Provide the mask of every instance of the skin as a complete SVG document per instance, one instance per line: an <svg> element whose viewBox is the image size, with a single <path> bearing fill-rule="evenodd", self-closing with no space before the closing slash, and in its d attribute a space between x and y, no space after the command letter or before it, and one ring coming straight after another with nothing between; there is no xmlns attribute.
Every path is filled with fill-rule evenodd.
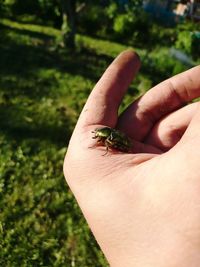
<svg viewBox="0 0 200 267"><path fill-rule="evenodd" d="M200 108L199 103L187 104L192 100L200 96L200 67L198 66L171 78L159 84L135 101L118 118L118 108L129 85L135 76L140 66L139 58L133 51L125 51L118 56L105 72L91 93L81 114L71 138L64 164L64 171L66 179L78 202L91 229L110 265L116 267L132 266L137 267L200 267L200 261ZM116 151L108 151L107 155L102 156L105 147L97 146L92 131L97 128L104 126L117 128L132 138L134 148L132 153L124 153Z"/></svg>

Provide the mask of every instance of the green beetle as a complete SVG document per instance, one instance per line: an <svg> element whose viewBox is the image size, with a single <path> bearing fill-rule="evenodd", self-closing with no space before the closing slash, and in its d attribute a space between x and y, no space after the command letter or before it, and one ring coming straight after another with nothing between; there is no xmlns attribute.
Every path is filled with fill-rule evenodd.
<svg viewBox="0 0 200 267"><path fill-rule="evenodd" d="M101 127L103 128L98 128L91 132L94 133L93 139L98 139L97 142L100 143L101 143L106 146L106 154L109 148L118 150L124 152L128 152L131 150L132 144L131 140L123 133L118 130L108 127Z"/></svg>

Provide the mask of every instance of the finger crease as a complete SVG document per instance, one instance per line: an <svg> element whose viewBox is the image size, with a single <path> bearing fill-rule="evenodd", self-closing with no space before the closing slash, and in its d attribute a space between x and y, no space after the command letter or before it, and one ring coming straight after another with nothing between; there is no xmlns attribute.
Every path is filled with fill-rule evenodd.
<svg viewBox="0 0 200 267"><path fill-rule="evenodd" d="M188 91L184 85L184 84L182 85L184 90L183 90L186 95L185 99L178 93L176 87L173 82L169 80L168 83L170 89L172 93L172 97L173 99L175 95L175 97L180 105L180 106L184 106L186 103L187 102L186 99L189 98Z"/></svg>

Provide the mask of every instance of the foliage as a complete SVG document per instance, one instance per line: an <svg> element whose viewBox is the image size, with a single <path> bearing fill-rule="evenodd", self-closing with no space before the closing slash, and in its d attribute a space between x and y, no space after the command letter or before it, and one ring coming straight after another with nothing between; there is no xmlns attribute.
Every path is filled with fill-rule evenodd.
<svg viewBox="0 0 200 267"><path fill-rule="evenodd" d="M200 32L193 32L192 35L192 53L194 60L198 59L200 54Z"/></svg>
<svg viewBox="0 0 200 267"><path fill-rule="evenodd" d="M191 32L186 31L182 31L178 33L178 37L176 43L176 48L180 49L184 51L188 54L190 54L192 49L192 37Z"/></svg>
<svg viewBox="0 0 200 267"><path fill-rule="evenodd" d="M13 18L26 22L27 18L29 23L30 22L34 22L39 23L41 24L45 22L45 24L56 26L60 27L61 23L61 14L59 2L58 0L25 0L27 1L19 0L5 0L3 4L4 9L7 16Z"/></svg>
<svg viewBox="0 0 200 267"><path fill-rule="evenodd" d="M161 25L151 16L151 17L141 8L143 0L126 0L100 0L102 1L94 0L95 1L89 0L84 1L76 0L76 8L78 11L76 15L77 32L79 33L119 42L124 44L135 45L138 47L145 47L152 50L158 43L164 46L173 46L176 41L176 47L190 54L192 54L194 59L198 58L199 52L199 47L197 38L189 33L190 32L198 31L198 27L197 23L187 23L189 22L180 23L177 28L171 27L165 28ZM62 18L61 0L29 0L25 1L21 0L6 0L2 6L5 14L10 14L10 17L28 23L35 23L53 26L60 29L62 24ZM62 25L68 30L70 25L66 19L66 23ZM63 36L59 36L61 41Z"/></svg>
<svg viewBox="0 0 200 267"><path fill-rule="evenodd" d="M109 25L110 20L105 11L106 9L102 7L103 8L99 8L99 4L98 3L96 4L90 4L86 5L83 11L78 15L77 20L77 28L78 32L86 34L93 36L105 37L109 31L110 26Z"/></svg>
<svg viewBox="0 0 200 267"><path fill-rule="evenodd" d="M151 23L150 25L150 29L148 37L149 39L148 46L152 48L153 47L160 45L164 46L164 47L168 46L169 47L174 45L174 43L177 38L177 34L176 30L172 27L173 28L166 28L156 23Z"/></svg>
<svg viewBox="0 0 200 267"><path fill-rule="evenodd" d="M114 32L118 34L121 37L125 37L123 36L129 35L129 37L131 32L132 34L132 17L131 17L127 14L120 14L122 15L118 15L114 21L114 25L113 26Z"/></svg>
<svg viewBox="0 0 200 267"><path fill-rule="evenodd" d="M176 60L171 56L170 55L169 49L165 47L160 48L158 45L156 48L146 55L145 59L145 64L143 67L147 73L148 73L152 76L154 76L154 79L153 79L155 83L159 83L161 79L162 80L166 79L166 77L170 77L174 75L187 69L187 66L185 66L180 62Z"/></svg>
<svg viewBox="0 0 200 267"><path fill-rule="evenodd" d="M0 14L4 13L3 12L3 10L4 4L3 6L4 0L0 0Z"/></svg>
<svg viewBox="0 0 200 267"><path fill-rule="evenodd" d="M118 6L115 0L114 2L113 2L109 5L107 6L105 10L106 14L110 20L111 19L112 19L116 17L118 13Z"/></svg>
<svg viewBox="0 0 200 267"><path fill-rule="evenodd" d="M200 38L197 33L196 35L195 32L189 31L181 31L178 33L178 37L175 45L177 46L175 47L185 52L190 56L191 56L195 59L199 57L200 49L200 44L199 46L200 40Z"/></svg>
<svg viewBox="0 0 200 267"><path fill-rule="evenodd" d="M130 11L134 12L140 10L142 6L143 2L142 0L129 0L128 3L125 8L130 12Z"/></svg>
<svg viewBox="0 0 200 267"><path fill-rule="evenodd" d="M141 44L149 43L150 29L149 25L151 22L146 13L145 13L141 10L136 13L125 13L117 16L114 20L113 27L114 33L116 37L116 40L126 43L132 44L137 43L137 46L141 46Z"/></svg>

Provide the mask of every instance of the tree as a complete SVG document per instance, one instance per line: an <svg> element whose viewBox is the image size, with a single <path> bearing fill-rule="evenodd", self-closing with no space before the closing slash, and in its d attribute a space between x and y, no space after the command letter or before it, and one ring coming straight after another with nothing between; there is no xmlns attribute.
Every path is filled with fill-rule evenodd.
<svg viewBox="0 0 200 267"><path fill-rule="evenodd" d="M75 43L76 25L76 0L59 0L61 1L62 19L63 20L61 28L63 37L63 42L66 47L69 47L73 49L75 47Z"/></svg>

